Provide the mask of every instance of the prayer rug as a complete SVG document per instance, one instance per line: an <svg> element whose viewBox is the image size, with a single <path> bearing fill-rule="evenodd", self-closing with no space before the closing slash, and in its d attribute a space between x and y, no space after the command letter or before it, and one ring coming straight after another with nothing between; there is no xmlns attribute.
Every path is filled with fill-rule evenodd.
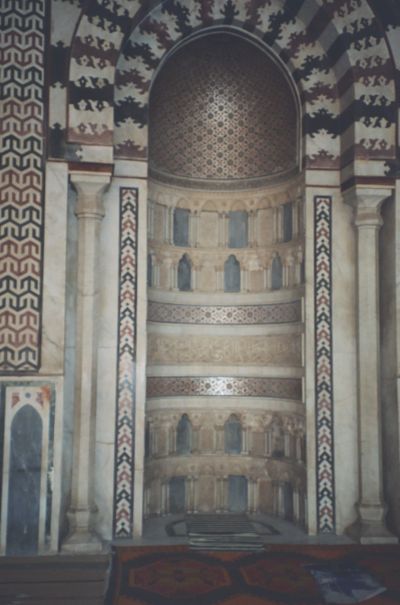
<svg viewBox="0 0 400 605"><path fill-rule="evenodd" d="M365 601L369 605L400 605L400 546L298 546L274 545L267 546L264 552L249 553L237 552L203 552L190 550L187 546L133 547L118 547L114 550L112 573L106 605L324 605L326 601L310 569L325 566L346 569L353 567L371 575L378 584L385 588L384 592Z"/></svg>

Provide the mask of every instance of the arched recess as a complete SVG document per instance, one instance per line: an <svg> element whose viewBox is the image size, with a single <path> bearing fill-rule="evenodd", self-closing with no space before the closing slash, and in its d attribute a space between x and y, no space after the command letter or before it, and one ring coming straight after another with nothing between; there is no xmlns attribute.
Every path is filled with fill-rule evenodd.
<svg viewBox="0 0 400 605"><path fill-rule="evenodd" d="M162 325L172 320L171 314L155 322L151 312L148 316L148 325L146 414L157 424L159 452L145 464L146 517L163 513L170 476L186 476L188 510L219 512L227 507L228 487L214 466L224 461L224 475L243 475L246 487L233 485L232 510L246 510L247 479L251 485L249 501L254 508L259 489L254 473L264 473L263 434L256 435L257 451L252 451L251 422L242 428L240 418L265 406L282 414L281 401L289 385L295 385L293 408L303 415L299 376L303 371L287 367L286 376L293 376L293 381L278 380L275 400L264 377L265 368L249 340L244 343L232 325L241 325L241 316L253 299L255 316L270 302L271 294L262 273L258 281L247 279L246 273L268 271L263 264L276 246L281 246L277 226L282 204L297 197L302 188L299 175L299 107L284 68L257 44L234 30L213 28L205 36L193 35L175 47L157 74L150 95L149 222L148 248L157 250L161 260L159 286L148 292L149 305L169 310L172 296L177 313L194 311L195 330L187 323L188 315L176 317L173 325ZM173 228L177 209L186 207L190 210L188 253L193 263L193 284L184 294L180 280L173 284L167 278L171 267L181 266L185 256ZM193 446L190 463L185 459L179 472L175 469L171 445L179 418L186 413L193 418ZM263 193L257 204L265 219L263 225L255 225L254 191ZM265 208L264 192L278 192L275 208ZM236 414L232 416L230 398L247 394L246 400L237 400ZM221 314L217 335L213 322L206 319L215 311ZM249 336L263 341L263 329L256 325ZM239 215L238 224L229 238L229 221ZM294 473L299 472L304 492L306 488L304 469L296 467ZM303 247L303 227L292 251ZM283 461L270 459L280 474ZM216 410L230 418L224 426ZM239 288L242 266L244 288ZM270 376L275 376L276 366L269 368ZM258 468L252 475L249 469L253 463ZM268 401L258 402L255 397L265 397ZM271 293L275 303L281 298Z"/></svg>
<svg viewBox="0 0 400 605"><path fill-rule="evenodd" d="M309 168L330 168L338 166L341 151L343 167L356 157L380 160L395 157L395 93L392 62L383 32L368 3L351 3L335 0L329 3L313 0L293 4L290 0L270 2L267 6L255 3L225 2L222 6L214 4L205 7L199 2L188 1L183 3L165 2L155 7L147 14L137 3L123 0L112 11L105 9L99 1L88 3L78 25L71 52L68 138L70 142L105 146L112 144L115 105L115 126L114 141L116 157L147 158L147 106L150 83L161 60L179 41L197 31L214 26L230 27L241 30L262 42L287 65L300 92L303 106L303 128L305 140L305 165ZM386 75L383 79L376 76L376 66Z"/></svg>
<svg viewBox="0 0 400 605"><path fill-rule="evenodd" d="M228 2L222 8L220 19L226 27L243 28L269 45L289 67L300 91L304 111L305 163L307 168L339 167L338 150L343 152L342 166L350 165L354 157L383 160L394 155L394 92L391 61L381 32L366 1L359 6L339 0L328 3L306 1L294 9L291 2L272 2L270 7L240 6L230 2L231 11L226 11ZM137 39L130 32L144 15L136 11L136 3L124 2L116 6L115 14L93 1L87 5L75 38L71 68L71 104L69 136L71 141L111 146L109 133L113 132L114 83L121 92L121 97L114 97L123 117L118 127L124 126L136 136L126 139L132 150L125 155L116 149L116 157L146 159L146 147L140 141L146 142L147 108L145 101L150 82L147 74L158 67L159 59L152 46L161 47L163 53L173 47L176 28L181 38L189 35L195 27L210 27L215 23L213 9L200 11L202 25L196 25L198 7L181 15L173 1L163 10L164 20L143 19ZM120 48L126 40L133 41L134 51L138 51L132 72L122 67L115 73ZM123 86L133 86L132 102L123 107ZM377 65L383 66L383 71L388 74L384 83L378 81L374 72ZM343 181L358 169L362 175L365 164L344 174ZM384 175L384 161L378 164L376 174ZM299 11L303 20L297 18L293 11ZM136 113L143 121L135 122ZM105 77L96 82L99 73ZM82 111L88 112L82 120ZM382 104L383 96L389 100ZM327 106L336 110L333 114Z"/></svg>
<svg viewBox="0 0 400 605"><path fill-rule="evenodd" d="M24 405L15 415L11 423L11 438L9 472L8 510L7 523L7 555L13 555L22 553L28 555L37 554L39 547L39 530L41 507L42 452L43 421L38 412L30 405Z"/></svg>

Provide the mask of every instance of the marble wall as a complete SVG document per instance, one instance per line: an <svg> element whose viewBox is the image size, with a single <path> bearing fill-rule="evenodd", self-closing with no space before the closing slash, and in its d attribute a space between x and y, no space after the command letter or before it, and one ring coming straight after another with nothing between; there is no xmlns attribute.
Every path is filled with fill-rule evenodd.
<svg viewBox="0 0 400 605"><path fill-rule="evenodd" d="M149 249L152 266L148 325L146 319L147 213L147 105L152 75L167 52L187 36L220 20L219 4L199 13L200 2L185 0L184 19L178 5L154 7L137 28L133 2L119 0L107 11L101 2L36 2L34 12L28 1L18 0L0 8L1 35L22 43L7 47L2 60L6 75L6 107L0 130L4 160L1 170L0 231L3 245L0 262L6 281L1 293L1 422L9 422L9 431L1 430L2 552L7 552L8 503L12 465L14 437L11 428L16 411L30 391L42 427L31 446L41 460L39 509L31 524L36 534L29 544L38 552L56 552L75 523L84 539L71 548L98 548L101 540L141 533L143 503L146 364L149 344L149 383L160 389L172 375L174 395L148 398L148 414L169 410L213 409L209 401L234 414L256 409L305 416L307 439L307 523L310 534L320 531L325 501L318 494L328 494L328 530L341 534L355 521L374 533L372 540L389 539L383 530L385 505L381 494L382 474L390 528L399 532L398 431L397 245L398 217L394 203L384 203L380 255L380 338L377 329L377 259L374 239L381 221L379 206L397 187L396 135L400 16L393 2L304 2L293 9L290 2L259 5L225 2L224 28L230 29L237 11L234 30L262 36L268 53L279 53L288 75L296 73L302 123L300 152L305 178L286 191L214 193L199 191L187 195L150 182ZM120 321L120 187L137 189L139 202L134 388L126 402L119 397L117 368ZM316 279L323 278L327 266L330 276L329 407L328 446L319 438L315 422L325 405L316 389ZM251 477L242 452L233 471L228 463L221 481L215 485L216 470L203 474L200 493L190 478L186 490L191 506L227 505L230 476ZM332 200L328 225L331 249L327 264L316 265L314 200L322 195ZM97 218L84 222L96 237L85 237L75 213L82 214L82 199L67 191L69 175L78 189L97 180L102 196L83 195ZM284 501L289 480L278 465L284 481L276 493L267 482L248 484L248 503ZM171 208L189 209L188 245L173 251ZM229 217L231 212L247 212L248 247L229 247ZM84 265L95 279L94 304L83 323L85 338L79 338L84 305L80 277ZM113 423L124 419L125 404L136 415L128 430L130 474L123 474L124 439L117 439ZM240 264L240 292L224 292L224 266L231 253ZM190 291L178 290L177 265L185 252L191 260ZM298 206L293 215L293 231L304 229L305 239L295 248L288 239L288 205ZM84 407L78 391L80 378L90 366L94 375ZM282 385L295 386L290 398L253 395ZM175 390L189 384L192 393L180 399ZM53 393L40 404L36 398L45 386ZM53 471L49 466L51 434L54 425ZM222 394L202 398L216 383ZM330 474L328 490L323 472L327 459ZM252 438L257 449L264 439L255 431ZM80 447L84 455L73 463L73 451ZM90 256L82 252L82 244L92 244ZM164 466L167 478L179 472ZM226 395L234 384L240 395ZM129 496L123 501L116 498L123 490ZM203 439L212 444L212 429ZM300 414L292 407L307 404ZM54 409L54 423L45 410ZM168 483L162 501L168 504ZM43 136L48 115L48 140ZM12 393L21 394L14 407ZM297 199L305 193L301 211ZM81 352L87 363L78 365Z"/></svg>

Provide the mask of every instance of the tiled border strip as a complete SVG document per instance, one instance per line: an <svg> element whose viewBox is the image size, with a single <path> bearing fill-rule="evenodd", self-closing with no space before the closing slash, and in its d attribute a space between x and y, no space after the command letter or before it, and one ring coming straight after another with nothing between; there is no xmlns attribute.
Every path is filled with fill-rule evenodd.
<svg viewBox="0 0 400 605"><path fill-rule="evenodd" d="M154 322L212 325L257 325L275 323L289 323L301 321L301 301L297 300L292 302L258 305L224 306L174 304L149 301L148 310L148 320Z"/></svg>
<svg viewBox="0 0 400 605"><path fill-rule="evenodd" d="M132 537L134 473L134 443L136 332L137 236L138 201L138 190L134 188L128 188L120 187L120 238L119 283L118 338L117 373L117 398L115 454L114 503L114 511L113 532L115 538L127 538Z"/></svg>
<svg viewBox="0 0 400 605"><path fill-rule="evenodd" d="M319 532L327 533L335 532L335 494L334 471L334 433L333 410L333 372L332 349L332 198L328 196L314 196L314 227L315 231L314 242L315 284L315 376L316 398L316 461L317 483L317 519Z"/></svg>

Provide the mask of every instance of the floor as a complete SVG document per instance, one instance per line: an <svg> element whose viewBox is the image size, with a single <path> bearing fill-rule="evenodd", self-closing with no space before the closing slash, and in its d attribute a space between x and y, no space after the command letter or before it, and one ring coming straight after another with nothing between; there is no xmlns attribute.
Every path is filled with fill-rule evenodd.
<svg viewBox="0 0 400 605"><path fill-rule="evenodd" d="M273 544L255 552L193 550L184 545L168 546L146 546L118 547L114 549L113 567L106 604L111 605L325 605L329 603L357 603L362 602L366 605L400 605L400 549L398 545L367 546L353 545L293 545Z"/></svg>
<svg viewBox="0 0 400 605"><path fill-rule="evenodd" d="M0 605L103 605L110 560L109 554L98 556L52 556L30 557L5 557L0 559Z"/></svg>
<svg viewBox="0 0 400 605"><path fill-rule="evenodd" d="M111 544L104 544L104 554L99 556L76 556L66 555L31 557L5 557L0 560L0 605L103 605L103 598L108 580ZM300 528L284 520L264 515L249 515L250 518L265 544L323 544L328 545L351 544L351 539L328 535L315 537L309 536ZM185 545L188 543L183 515L171 515L167 517L145 520L143 537L130 541L117 541L112 544L131 545L155 546Z"/></svg>

